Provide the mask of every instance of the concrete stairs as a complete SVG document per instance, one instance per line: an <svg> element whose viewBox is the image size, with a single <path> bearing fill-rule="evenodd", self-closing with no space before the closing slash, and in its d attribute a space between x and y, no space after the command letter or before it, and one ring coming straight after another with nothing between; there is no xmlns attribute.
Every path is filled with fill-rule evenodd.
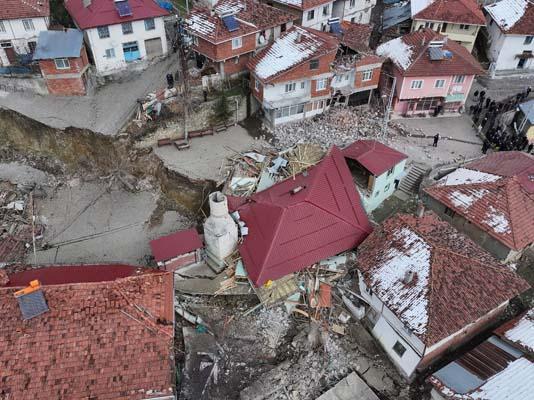
<svg viewBox="0 0 534 400"><path fill-rule="evenodd" d="M407 196L410 197L418 192L419 188L424 176L428 171L430 169L427 165L418 163L413 163L408 173L401 181L398 188L398 191Z"/></svg>

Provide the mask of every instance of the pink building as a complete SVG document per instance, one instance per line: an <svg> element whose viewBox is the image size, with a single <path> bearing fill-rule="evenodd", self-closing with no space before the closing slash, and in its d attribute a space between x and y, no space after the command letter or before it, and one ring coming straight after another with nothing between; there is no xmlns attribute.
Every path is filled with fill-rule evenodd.
<svg viewBox="0 0 534 400"><path fill-rule="evenodd" d="M484 73L483 69L465 47L429 29L425 28L387 42L377 47L377 54L388 58L389 62L385 64L383 76L380 86L381 93L389 96L395 78L392 107L394 112L402 115L425 114L433 114L439 112L458 112L465 102L475 76Z"/></svg>

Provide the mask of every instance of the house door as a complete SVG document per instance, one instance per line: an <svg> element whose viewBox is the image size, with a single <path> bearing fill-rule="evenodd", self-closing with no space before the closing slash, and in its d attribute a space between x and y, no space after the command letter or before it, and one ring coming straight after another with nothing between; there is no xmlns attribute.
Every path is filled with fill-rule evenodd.
<svg viewBox="0 0 534 400"><path fill-rule="evenodd" d="M11 43L12 42L2 42L0 46L4 49L10 65L16 63L17 58L16 55L15 51Z"/></svg>
<svg viewBox="0 0 534 400"><path fill-rule="evenodd" d="M517 66L517 68L521 69L524 68L527 59L525 58L521 58L518 63Z"/></svg>
<svg viewBox="0 0 534 400"><path fill-rule="evenodd" d="M126 42L128 43L123 43L123 48L124 58L126 62L131 62L140 59L140 53L137 42Z"/></svg>
<svg viewBox="0 0 534 400"><path fill-rule="evenodd" d="M145 40L145 45L147 56L148 58L152 58L161 55L163 51L162 46L161 38L155 38L151 39Z"/></svg>

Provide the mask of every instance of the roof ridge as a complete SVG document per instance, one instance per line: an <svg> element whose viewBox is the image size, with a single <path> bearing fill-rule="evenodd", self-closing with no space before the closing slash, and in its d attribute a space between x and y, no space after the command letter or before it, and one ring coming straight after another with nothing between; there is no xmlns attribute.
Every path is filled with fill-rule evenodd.
<svg viewBox="0 0 534 400"><path fill-rule="evenodd" d="M423 30L417 32L422 33L424 41L424 44L419 52L419 53L413 61L411 61L410 65L406 70L405 68L404 72L408 72L425 53L425 52L429 45L431 41L435 39L437 35L440 35L438 33L433 31L428 28L424 28ZM427 32L434 33L428 41L426 39L426 34ZM406 42L403 43L407 44ZM401 39L402 41L402 36Z"/></svg>

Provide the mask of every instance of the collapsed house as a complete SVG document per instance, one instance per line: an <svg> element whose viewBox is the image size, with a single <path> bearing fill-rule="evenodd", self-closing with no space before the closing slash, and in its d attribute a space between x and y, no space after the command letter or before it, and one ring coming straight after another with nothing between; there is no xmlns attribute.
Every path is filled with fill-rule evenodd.
<svg viewBox="0 0 534 400"><path fill-rule="evenodd" d="M467 237L462 235L446 222L439 220L435 214L430 213L420 218L399 214L387 220L368 237L358 248L357 266L361 296L368 302L367 318L372 328L372 333L382 346L398 370L409 379L413 379L416 373L437 361L443 354L462 345L496 321L502 315L510 300L530 288L527 282L499 263Z"/></svg>
<svg viewBox="0 0 534 400"><path fill-rule="evenodd" d="M534 242L534 157L523 152L512 151L493 153L476 161L464 165L438 180L435 184L423 189L423 200L426 206L455 227L468 235L481 246L497 258L508 261L519 258L525 249L532 246Z"/></svg>
<svg viewBox="0 0 534 400"><path fill-rule="evenodd" d="M534 382L534 363L532 359L534 352L534 309L530 309L514 319L497 328L489 338L471 350L467 352L434 373L428 380L432 385L431 400L473 400L477 399L498 400L507 398L517 400L524 400L532 398L532 382Z"/></svg>
<svg viewBox="0 0 534 400"><path fill-rule="evenodd" d="M60 398L113 398L175 400L174 331L174 295L172 274L124 265L79 265L75 266L52 266L28 269L10 274L0 269L0 362L0 397L8 399L39 398L53 399Z"/></svg>

